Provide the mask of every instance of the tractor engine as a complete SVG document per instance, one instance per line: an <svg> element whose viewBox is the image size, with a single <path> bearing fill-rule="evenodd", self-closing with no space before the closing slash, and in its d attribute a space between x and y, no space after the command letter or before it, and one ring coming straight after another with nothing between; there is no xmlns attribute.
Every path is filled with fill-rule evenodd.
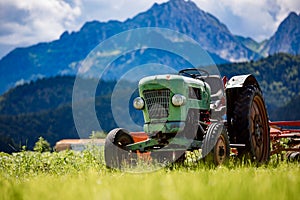
<svg viewBox="0 0 300 200"><path fill-rule="evenodd" d="M201 139L203 136L203 131L198 130L198 121L208 122L210 118L210 113L211 91L209 84L202 80L178 75L157 75L155 76L146 77L140 80L139 85L139 97L136 98L133 103L135 108L143 111L144 121L144 131L151 137L159 137L167 139L177 134L181 134L186 137L192 139L196 138Z"/></svg>

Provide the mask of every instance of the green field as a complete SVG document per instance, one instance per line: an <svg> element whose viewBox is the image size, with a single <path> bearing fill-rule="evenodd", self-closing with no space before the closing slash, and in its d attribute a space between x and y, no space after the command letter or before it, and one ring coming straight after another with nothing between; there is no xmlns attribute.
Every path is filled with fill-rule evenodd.
<svg viewBox="0 0 300 200"><path fill-rule="evenodd" d="M103 156L95 150L78 153L70 151L58 153L49 153L23 152L11 155L0 153L0 199L28 199L32 200L37 199L148 199L237 199L299 199L300 195L300 172L299 163L292 163L271 161L267 166L263 166L257 167L248 165L236 164L231 163L227 166L219 167L212 169L202 164L186 163L184 166L171 168L167 167L154 172L146 173L131 173L116 171L112 171L106 168L103 161Z"/></svg>

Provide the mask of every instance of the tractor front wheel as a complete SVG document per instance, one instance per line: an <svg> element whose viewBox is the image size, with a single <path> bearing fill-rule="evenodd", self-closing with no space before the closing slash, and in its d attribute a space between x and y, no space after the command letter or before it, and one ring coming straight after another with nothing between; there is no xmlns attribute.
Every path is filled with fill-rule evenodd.
<svg viewBox="0 0 300 200"><path fill-rule="evenodd" d="M228 135L225 126L221 123L212 123L209 127L206 134L205 134L202 147L202 157L207 164L212 164L216 166L219 165L223 164L229 159L230 153L230 148Z"/></svg>
<svg viewBox="0 0 300 200"><path fill-rule="evenodd" d="M124 166L126 166L130 167L136 160L135 158L137 153L131 152L126 148L126 145L134 143L134 141L132 137L127 130L120 128L116 128L109 132L109 133L106 138L104 152L105 159L106 165L109 168L116 169L120 169Z"/></svg>

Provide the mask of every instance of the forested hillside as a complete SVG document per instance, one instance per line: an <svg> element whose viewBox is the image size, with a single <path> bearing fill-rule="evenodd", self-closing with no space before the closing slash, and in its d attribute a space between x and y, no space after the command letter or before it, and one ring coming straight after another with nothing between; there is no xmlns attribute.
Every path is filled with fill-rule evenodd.
<svg viewBox="0 0 300 200"><path fill-rule="evenodd" d="M266 57L268 58L261 59L255 62L249 62L228 64L220 65L219 69L224 76L231 77L240 74L253 74L257 79L263 91L267 106L269 111L271 111L284 106L288 104L292 99L297 97L300 93L300 55L297 56L281 53L270 56Z"/></svg>
<svg viewBox="0 0 300 200"><path fill-rule="evenodd" d="M19 150L24 144L27 148L32 149L39 136L43 136L53 146L57 140L68 138L79 138L75 126L72 113L72 94L75 77L67 76L60 76L51 78L42 79L19 86L9 91L0 97L0 151L10 152ZM95 106L101 126L105 131L109 131L112 127L116 127L112 116L111 107L111 102L110 97L116 82L99 82L96 94ZM86 84L96 81L92 79L90 80L85 80ZM80 102L84 108L85 101ZM81 98L84 99L84 93Z"/></svg>

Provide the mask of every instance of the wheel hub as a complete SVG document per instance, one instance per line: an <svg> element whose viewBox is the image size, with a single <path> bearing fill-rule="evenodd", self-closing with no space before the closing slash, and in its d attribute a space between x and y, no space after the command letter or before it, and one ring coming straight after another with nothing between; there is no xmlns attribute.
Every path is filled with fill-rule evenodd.
<svg viewBox="0 0 300 200"><path fill-rule="evenodd" d="M264 121L265 112L264 114L263 112L262 101L257 97L255 97L253 103L251 107L251 121L252 119L251 141L253 156L255 160L260 161L264 159L265 153L267 151L266 146L266 141L267 141L265 137L266 131L266 127Z"/></svg>
<svg viewBox="0 0 300 200"><path fill-rule="evenodd" d="M225 158L226 151L225 148L225 142L223 137L222 136L218 139L216 149L217 151L216 156L219 163L222 163Z"/></svg>
<svg viewBox="0 0 300 200"><path fill-rule="evenodd" d="M260 120L260 118L257 114L255 117L254 123L255 121L254 127L254 131L253 135L254 133L255 142L258 147L261 146L263 141L262 140L262 126Z"/></svg>
<svg viewBox="0 0 300 200"><path fill-rule="evenodd" d="M222 157L225 155L225 151L223 146L220 146L219 149L219 156Z"/></svg>

